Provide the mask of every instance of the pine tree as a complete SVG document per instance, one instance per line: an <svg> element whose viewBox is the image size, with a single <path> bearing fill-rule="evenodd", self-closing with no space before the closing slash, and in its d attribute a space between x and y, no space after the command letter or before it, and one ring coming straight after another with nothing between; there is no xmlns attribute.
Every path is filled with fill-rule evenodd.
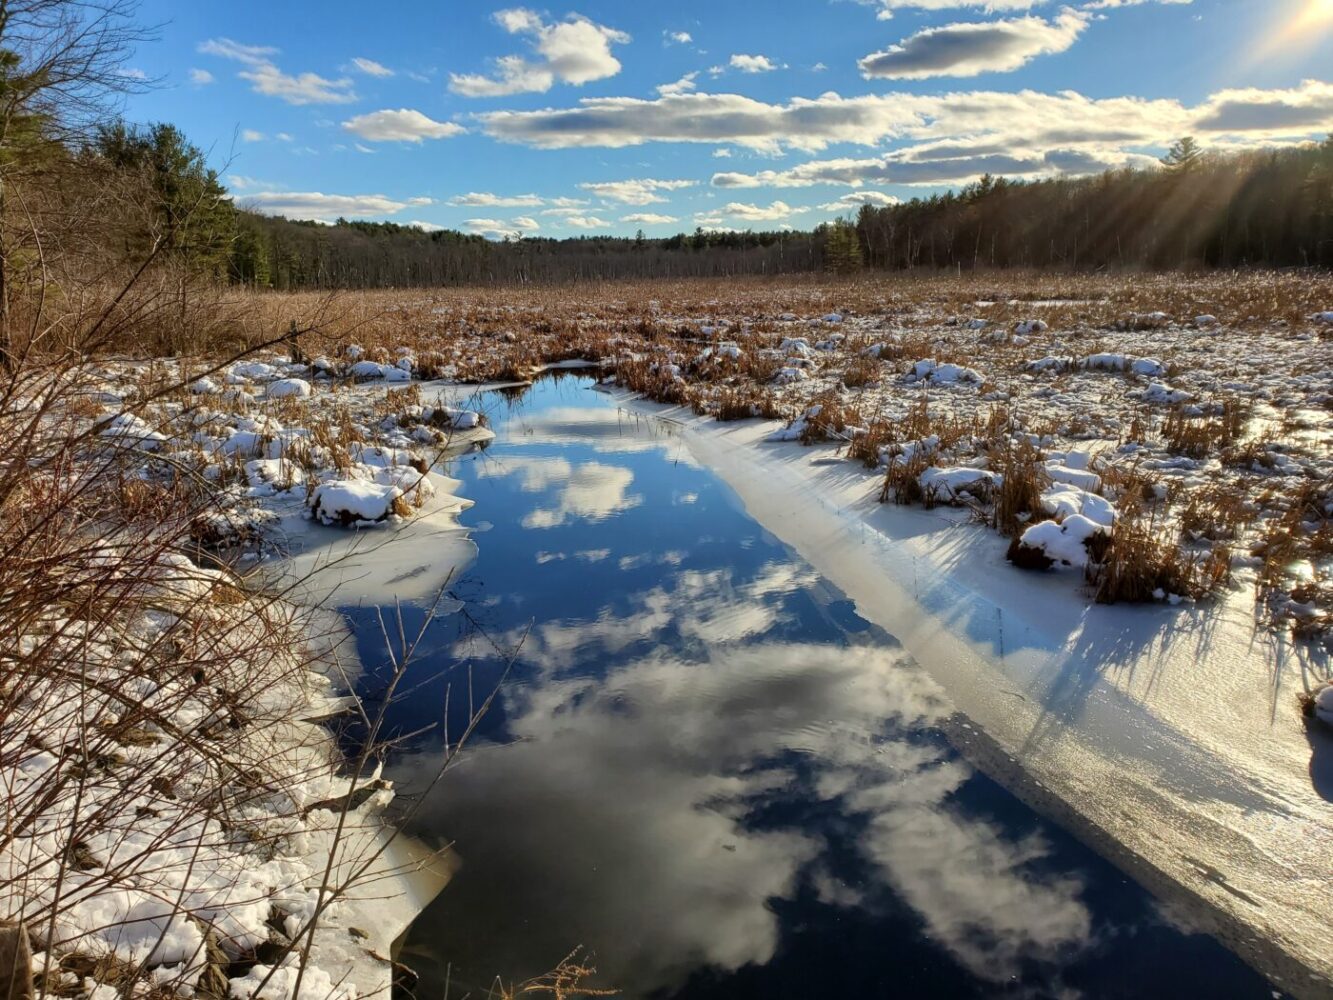
<svg viewBox="0 0 1333 1000"><path fill-rule="evenodd" d="M1167 170L1174 173L1183 173L1197 166L1203 151L1192 136L1185 136L1173 143L1168 152L1160 161Z"/></svg>

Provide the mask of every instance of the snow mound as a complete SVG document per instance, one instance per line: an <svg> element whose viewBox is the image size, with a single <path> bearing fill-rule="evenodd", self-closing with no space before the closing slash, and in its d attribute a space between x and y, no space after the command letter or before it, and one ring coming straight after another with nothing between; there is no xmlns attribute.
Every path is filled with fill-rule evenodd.
<svg viewBox="0 0 1333 1000"><path fill-rule="evenodd" d="M314 491L310 504L311 513L325 524L349 525L382 522L394 513L395 502L404 494L399 485L353 480L335 480L321 485Z"/></svg>
<svg viewBox="0 0 1333 1000"><path fill-rule="evenodd" d="M964 494L982 500L1001 477L987 470L963 467L943 468L932 466L920 474L919 483L924 492L940 501L952 502L961 499Z"/></svg>
<svg viewBox="0 0 1333 1000"><path fill-rule="evenodd" d="M1087 543L1096 536L1106 534L1104 527L1089 517L1082 514L1072 514L1060 521L1043 521L1027 529L1020 538L1019 549L1036 550L1053 564L1085 568L1090 559Z"/></svg>
<svg viewBox="0 0 1333 1000"><path fill-rule="evenodd" d="M818 416L822 410L822 405L817 404L809 408L788 426L777 430L768 435L765 440L769 442L786 442L799 440L809 425L810 420Z"/></svg>
<svg viewBox="0 0 1333 1000"><path fill-rule="evenodd" d="M1067 519L1075 515L1080 515L1092 521L1109 532L1114 526L1117 516L1114 506L1106 498L1069 484L1055 484L1042 491L1041 502L1043 510L1058 519Z"/></svg>
<svg viewBox="0 0 1333 1000"><path fill-rule="evenodd" d="M265 394L266 398L274 399L294 397L301 398L309 397L312 392L311 384L303 379L292 378L274 380L267 387Z"/></svg>
<svg viewBox="0 0 1333 1000"><path fill-rule="evenodd" d="M928 380L934 384L948 384L967 383L978 384L983 381L982 376L974 370L954 363L939 363L932 359L923 359L914 363L908 376L909 380Z"/></svg>
<svg viewBox="0 0 1333 1000"><path fill-rule="evenodd" d="M116 445L148 451L157 451L167 439L164 435L155 430L140 417L127 413L115 415L100 431L100 436Z"/></svg>
<svg viewBox="0 0 1333 1000"><path fill-rule="evenodd" d="M1100 476L1084 468L1077 468L1057 462L1048 462L1045 469L1046 473L1054 482L1073 486L1085 491L1095 491L1101 488L1102 481Z"/></svg>

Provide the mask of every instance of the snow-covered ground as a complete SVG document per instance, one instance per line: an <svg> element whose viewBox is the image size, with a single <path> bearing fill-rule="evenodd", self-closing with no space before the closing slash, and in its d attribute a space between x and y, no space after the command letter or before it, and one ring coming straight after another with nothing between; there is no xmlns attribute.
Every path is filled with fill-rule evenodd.
<svg viewBox="0 0 1333 1000"><path fill-rule="evenodd" d="M419 387L389 395L382 372L367 384L335 383L314 367L274 359L250 359L193 381L178 362L106 363L57 409L52 430L75 442L76 467L54 486L90 495L172 497L157 523L110 510L64 536L73 556L53 561L59 598L5 638L0 773L5 793L0 860L0 918L26 922L46 989L63 996L109 1000L127 993L282 998L351 998L389 994L393 942L446 880L447 864L385 823L382 813L395 794L373 765L354 768L342 756L326 721L357 709L346 693L360 670L332 607L364 601L428 600L473 550L454 519L469 503L451 495L455 482L429 470L443 454L485 443L490 434L476 411L446 407ZM257 563L268 569L263 592L244 585L238 572ZM126 413L125 405L154 392L158 397Z"/></svg>
<svg viewBox="0 0 1333 1000"><path fill-rule="evenodd" d="M263 569L266 588L305 606L430 600L475 551L455 517L468 503L434 463L489 439L482 414L455 383L532 378L548 367L595 369L625 399L681 422L695 454L731 483L754 515L898 638L943 685L962 715L953 739L988 772L1062 819L1300 996L1333 990L1327 934L1333 757L1328 735L1300 716L1296 699L1327 680L1333 586L1333 334L1324 305L1283 306L1281 278L1128 283L1120 300L896 291L761 287L733 300L559 296L528 306L492 298L423 299L398 313L386 343L328 343L310 360L268 354L223 366L200 360L98 361L71 415L132 480L199 482L212 504L193 526L194 552L158 551L142 573L155 598L92 642L60 608L16 643L66 641L93 677L128 683L89 700L57 673L30 691L5 691L17 707L3 720L3 776L9 793L6 916L56 913L37 944L65 995L107 1000L123 963L144 962L159 984L197 985L200 971L248 960L224 990L284 998L296 984L292 969L265 967L260 954L317 905L337 810L309 806L339 800L349 786L319 720L336 706L340 687L299 658L250 663L267 681L249 691L155 672L152 652L181 630L244 641L257 597L208 560ZM382 885L341 900L317 935L301 996L365 994L387 986L389 942L445 875L422 876L388 909ZM1141 606L1093 604L1084 577L1137 538L1171 567ZM393 790L373 784L349 812L348 850L390 838L377 816ZM241 783L210 773L185 735L231 719L226 752L205 757L248 777ZM192 794L126 788L125 774L147 775L161 756ZM93 730L133 739L72 772L67 760ZM51 787L79 789L22 820L18 806ZM396 839L374 872L419 861ZM98 819L77 842L64 833L90 806ZM132 713L160 702L164 710L147 726ZM216 802L246 809L220 817Z"/></svg>

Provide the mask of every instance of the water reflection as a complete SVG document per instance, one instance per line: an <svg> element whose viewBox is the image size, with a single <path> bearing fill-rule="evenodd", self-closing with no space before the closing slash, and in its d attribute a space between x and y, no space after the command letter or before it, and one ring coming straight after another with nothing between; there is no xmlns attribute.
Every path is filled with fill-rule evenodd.
<svg viewBox="0 0 1333 1000"><path fill-rule="evenodd" d="M1205 990L1219 996L1268 996L1267 984L1209 939L1184 934L1159 920L1148 894L974 770L953 751L938 727L953 712L929 677L784 546L750 521L728 490L704 470L677 460L678 442L660 428L624 419L605 398L568 381L536 388L497 423L493 449L452 469L493 529L482 538L479 559L455 593L469 601L469 616L443 622L421 671L444 679L424 682L393 717L402 730L416 729L437 714L450 668L482 686L501 671L495 650L522 645L516 670L463 762L420 810L422 832L455 841L463 869L411 934L404 958L423 973L422 996L440 996L444 981L482 992L495 974L519 979L545 971L578 944L595 950L602 980L632 997L910 995L1170 996ZM438 752L428 745L398 765L395 780L420 787L434 773Z"/></svg>

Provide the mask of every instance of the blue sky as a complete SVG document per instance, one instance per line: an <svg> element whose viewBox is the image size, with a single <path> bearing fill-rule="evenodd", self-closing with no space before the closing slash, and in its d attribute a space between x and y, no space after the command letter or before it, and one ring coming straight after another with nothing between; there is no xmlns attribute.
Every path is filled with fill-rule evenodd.
<svg viewBox="0 0 1333 1000"><path fill-rule="evenodd" d="M1042 0L682 0L669 4L595 0L554 8L459 0L370 4L305 0L214 3L144 0L142 19L161 24L158 40L141 46L131 69L158 82L126 107L132 121L172 121L208 153L242 204L301 218L357 217L500 234L668 233L703 228L807 228L868 201L879 204L960 185L986 172L1025 178L1147 162L1172 138L1189 132L1214 149L1306 141L1333 132L1333 0L1092 0L1067 6Z"/></svg>

